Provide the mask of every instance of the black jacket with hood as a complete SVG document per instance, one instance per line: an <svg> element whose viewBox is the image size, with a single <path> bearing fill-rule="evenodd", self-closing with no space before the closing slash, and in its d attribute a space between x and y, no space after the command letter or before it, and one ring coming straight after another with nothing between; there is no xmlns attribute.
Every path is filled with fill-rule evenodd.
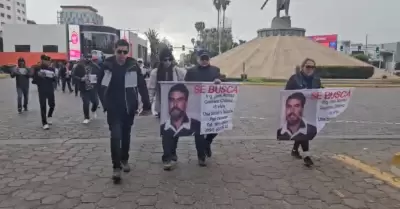
<svg viewBox="0 0 400 209"><path fill-rule="evenodd" d="M110 108L117 108L119 107L114 107L112 99L111 94L119 94L123 93L124 95L126 107L123 109L126 109L128 115L134 115L138 107L138 93L140 93L143 104L143 110L151 110L151 106L145 79L141 72L141 70L136 60L132 58L128 57L125 64L122 66L118 65L115 55L106 59L103 64L98 81L101 86L100 96L102 97L104 110L106 111ZM118 68L125 68L126 71L125 76L125 82L124 84L125 88L125 92L110 92L108 91L112 76L114 70L118 70Z"/></svg>

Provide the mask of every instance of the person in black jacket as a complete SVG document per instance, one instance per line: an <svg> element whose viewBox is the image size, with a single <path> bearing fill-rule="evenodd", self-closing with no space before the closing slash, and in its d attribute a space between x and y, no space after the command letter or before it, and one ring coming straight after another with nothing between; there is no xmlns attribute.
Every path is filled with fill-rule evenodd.
<svg viewBox="0 0 400 209"><path fill-rule="evenodd" d="M66 86L67 86L70 93L74 92L73 91L72 86L71 88L72 72L69 68L69 66L65 66L64 64L60 64L59 77L60 75L62 87L62 92L65 93L65 90Z"/></svg>
<svg viewBox="0 0 400 209"><path fill-rule="evenodd" d="M78 82L80 94L83 104L83 108L84 118L83 123L87 125L90 121L89 108L91 102L92 106L91 110L93 118L97 118L96 110L97 110L99 104L97 79L101 75L100 68L97 64L90 60L86 62L84 68L78 67L76 69L73 76L76 80Z"/></svg>
<svg viewBox="0 0 400 209"><path fill-rule="evenodd" d="M38 91L39 99L43 129L48 130L50 125L52 124L51 120L54 110L55 106L55 102L54 87L53 85L55 81L55 69L50 67L50 62L51 58L45 55L41 55L41 64L35 68L34 73L33 81L38 87ZM49 112L46 111L46 102L49 106Z"/></svg>
<svg viewBox="0 0 400 209"><path fill-rule="evenodd" d="M18 65L10 74L13 79L14 77L16 81L17 97L17 105L18 113L22 113L22 108L24 108L24 111L28 111L29 88L30 84L29 83L29 79L31 75L31 73L30 69L26 67L26 64L24 59L19 57L18 61ZM23 106L22 103L22 96L24 100Z"/></svg>
<svg viewBox="0 0 400 209"><path fill-rule="evenodd" d="M198 55L197 62L198 60L198 65L188 70L185 77L185 81L200 82L213 82L217 84L221 83L221 77L220 70L218 67L210 65L210 56L208 51L204 50L199 50L197 54ZM195 141L197 152L198 158L198 162L201 167L206 166L205 157L211 157L212 154L211 149L211 144L213 140L217 135L217 134L200 135L198 133L195 137Z"/></svg>
<svg viewBox="0 0 400 209"><path fill-rule="evenodd" d="M313 59L307 58L302 62L300 72L296 73L289 78L286 85L285 90L309 89L315 89L322 88L321 81L319 77L315 73L316 63ZM291 155L299 159L303 159L299 152L299 147L301 146L303 151L305 155L304 161L306 166L311 166L314 164L310 157L309 150L309 142L316 135L310 136L309 139L295 140L293 148L291 152Z"/></svg>
<svg viewBox="0 0 400 209"><path fill-rule="evenodd" d="M127 57L129 50L129 43L124 40L118 40L115 49L115 56L107 58L103 64L103 69L98 80L101 85L103 95L103 106L107 114L107 121L111 134L111 155L113 167L113 179L116 183L121 180L121 169L125 172L129 172L130 168L128 163L129 157L131 130L134 121L134 117L138 106L138 92L140 93L143 104L143 114L147 114L151 113L151 107L146 82L135 59Z"/></svg>

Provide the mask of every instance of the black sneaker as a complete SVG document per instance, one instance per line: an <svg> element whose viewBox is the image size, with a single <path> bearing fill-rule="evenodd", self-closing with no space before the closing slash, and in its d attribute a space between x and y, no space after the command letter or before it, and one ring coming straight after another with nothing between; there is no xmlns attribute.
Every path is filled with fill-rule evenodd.
<svg viewBox="0 0 400 209"><path fill-rule="evenodd" d="M172 166L171 162L163 162L163 168L165 171L169 171L172 170Z"/></svg>
<svg viewBox="0 0 400 209"><path fill-rule="evenodd" d="M304 162L305 166L309 167L315 164L313 162L309 156L308 156L304 158Z"/></svg>
<svg viewBox="0 0 400 209"><path fill-rule="evenodd" d="M128 163L129 162L121 162L121 164L123 172L126 172L127 173L131 171L131 169Z"/></svg>
<svg viewBox="0 0 400 209"><path fill-rule="evenodd" d="M297 159L302 159L302 157L299 152L298 150L292 150L291 155Z"/></svg>
<svg viewBox="0 0 400 209"><path fill-rule="evenodd" d="M177 162L178 159L176 154L174 154L171 159L172 161Z"/></svg>
<svg viewBox="0 0 400 209"><path fill-rule="evenodd" d="M115 181L120 181L121 179L121 170L120 168L116 168L113 170L112 179Z"/></svg>
<svg viewBox="0 0 400 209"><path fill-rule="evenodd" d="M18 110L19 115L20 114L22 113L22 109L20 107Z"/></svg>
<svg viewBox="0 0 400 209"><path fill-rule="evenodd" d="M27 112L28 110L27 106L26 108L25 106L24 111Z"/></svg>
<svg viewBox="0 0 400 209"><path fill-rule="evenodd" d="M198 159L198 165L201 167L206 167L206 161L201 159Z"/></svg>

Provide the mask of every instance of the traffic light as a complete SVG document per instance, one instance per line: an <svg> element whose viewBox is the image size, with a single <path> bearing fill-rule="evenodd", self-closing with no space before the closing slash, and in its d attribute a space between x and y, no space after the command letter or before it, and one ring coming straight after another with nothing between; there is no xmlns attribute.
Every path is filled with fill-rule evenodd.
<svg viewBox="0 0 400 209"><path fill-rule="evenodd" d="M358 51L361 51L361 45L358 46Z"/></svg>
<svg viewBox="0 0 400 209"><path fill-rule="evenodd" d="M341 46L340 47L340 51L343 51L344 49L343 45Z"/></svg>
<svg viewBox="0 0 400 209"><path fill-rule="evenodd" d="M182 45L182 51L185 51L185 45Z"/></svg>
<svg viewBox="0 0 400 209"><path fill-rule="evenodd" d="M376 53L379 53L380 51L379 47L376 47Z"/></svg>

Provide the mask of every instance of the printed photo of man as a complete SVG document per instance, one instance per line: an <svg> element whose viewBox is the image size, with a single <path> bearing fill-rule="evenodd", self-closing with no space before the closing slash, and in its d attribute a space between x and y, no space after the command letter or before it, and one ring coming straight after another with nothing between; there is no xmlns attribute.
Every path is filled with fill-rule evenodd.
<svg viewBox="0 0 400 209"><path fill-rule="evenodd" d="M189 91L184 84L176 84L170 88L168 95L168 107L169 119L164 123L160 126L161 135L174 136L172 137L188 136L192 136L200 132L201 123L197 119L189 118L186 112L187 106L188 105Z"/></svg>
<svg viewBox="0 0 400 209"><path fill-rule="evenodd" d="M306 98L302 92L297 92L292 94L286 99L285 108L285 119L286 123L277 131L277 140L293 140L297 141L312 140L316 136L317 132L316 127L312 125L307 123L303 118L304 107L306 102Z"/></svg>

